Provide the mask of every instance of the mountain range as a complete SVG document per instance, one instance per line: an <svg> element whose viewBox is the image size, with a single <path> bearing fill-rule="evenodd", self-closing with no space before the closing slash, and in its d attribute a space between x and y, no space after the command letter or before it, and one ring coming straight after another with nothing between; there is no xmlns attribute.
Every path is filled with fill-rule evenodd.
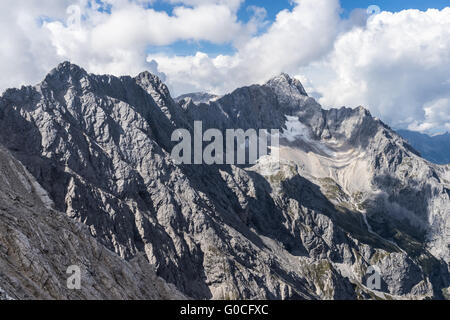
<svg viewBox="0 0 450 320"><path fill-rule="evenodd" d="M324 110L306 91L300 82L283 73L262 85L243 87L221 97L196 94L173 99L166 85L155 75L145 71L136 77L89 74L77 65L65 62L53 69L39 85L7 90L0 98L0 163L2 178L0 185L0 296L16 299L50 298L57 299L86 298L161 299L442 299L450 297L450 166L429 163L403 138L363 107ZM177 165L170 156L174 143L170 137L176 128L193 131L193 121L202 121L204 129L280 129L279 161L270 153L251 166L223 165ZM66 268L70 265L83 266L82 291L71 291L66 288ZM374 289L367 285L371 265L380 271L381 287Z"/></svg>
<svg viewBox="0 0 450 320"><path fill-rule="evenodd" d="M450 164L450 133L448 133L431 136L430 135L418 132L406 130L397 130L397 133L401 135L405 139L426 159L434 163L441 164Z"/></svg>

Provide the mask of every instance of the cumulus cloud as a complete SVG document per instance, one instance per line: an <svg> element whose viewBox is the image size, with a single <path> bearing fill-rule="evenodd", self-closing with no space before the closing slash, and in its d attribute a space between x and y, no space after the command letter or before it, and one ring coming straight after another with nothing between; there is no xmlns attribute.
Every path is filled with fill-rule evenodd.
<svg viewBox="0 0 450 320"><path fill-rule="evenodd" d="M408 127L419 131L442 130L449 126L449 116L448 101L450 94L450 7L443 10L429 10L425 12L414 10L407 10L397 13L383 12L367 22L366 26L355 28L339 36L330 55L323 63L321 69L329 73L327 80L317 84L317 89L323 95L320 101L325 105L335 106L346 105L365 105L376 115L396 127Z"/></svg>
<svg viewBox="0 0 450 320"><path fill-rule="evenodd" d="M79 25L68 25L60 21L48 22L44 26L50 33L52 42L59 55L70 59L85 66L93 72L106 72L117 74L137 73L147 67L145 55L147 46L166 46L178 41L206 41L216 44L239 42L244 38L249 38L257 29L256 25L261 20L252 18L248 24L243 24L237 20L236 12L241 1L234 0L228 1L203 1L199 0L183 1L170 1L181 5L175 6L170 14L142 6L142 1L106 0L112 7L110 13L101 12L84 7L82 14L85 20Z"/></svg>
<svg viewBox="0 0 450 320"><path fill-rule="evenodd" d="M338 0L297 0L296 5L291 11L287 10L281 11L274 22L263 35L256 36L237 46L237 53L230 56L222 55L212 57L200 52L193 56L178 56L170 57L162 55L150 55L147 59L157 61L160 69L167 74L169 82L176 92L185 91L189 88L198 90L202 89L219 93L223 93L239 86L254 83L259 83L282 71L295 73L300 66L308 64L319 59L331 50L339 29L339 16L340 8Z"/></svg>
<svg viewBox="0 0 450 320"><path fill-rule="evenodd" d="M67 59L79 64L92 72L121 74L134 74L146 69L155 69L155 61L146 62L146 48L151 47L166 46L178 41L206 41L216 44L243 42L257 32L261 22L261 11L255 11L254 17L247 23L241 23L237 17L237 11L243 0L164 0L175 5L170 13L152 9L153 0L105 0L101 2L93 0L64 1L46 0L38 2L5 0L0 3L0 34L2 41L0 48L0 62L2 69L8 76L0 80L0 90L13 86L18 86L26 82L35 82L42 78L49 69L61 61Z"/></svg>
<svg viewBox="0 0 450 320"><path fill-rule="evenodd" d="M37 82L53 65L57 56L56 52L53 49L49 37L41 30L39 21L47 16L58 17L65 15L65 11L70 1L57 1L45 0L41 1L11 0L0 1L0 68L2 75L0 78L0 92L8 87L19 86L31 82Z"/></svg>
<svg viewBox="0 0 450 320"><path fill-rule="evenodd" d="M197 6L209 4L222 5L226 6L232 10L235 11L239 8L244 1L245 0L163 0L165 1L172 4L181 4L189 6Z"/></svg>
<svg viewBox="0 0 450 320"><path fill-rule="evenodd" d="M450 131L450 98L442 98L428 102L424 106L424 112L425 116L423 121L414 120L413 118L410 118L411 123L409 124L408 129L415 131L428 132L437 132L436 128L441 128L445 130Z"/></svg>

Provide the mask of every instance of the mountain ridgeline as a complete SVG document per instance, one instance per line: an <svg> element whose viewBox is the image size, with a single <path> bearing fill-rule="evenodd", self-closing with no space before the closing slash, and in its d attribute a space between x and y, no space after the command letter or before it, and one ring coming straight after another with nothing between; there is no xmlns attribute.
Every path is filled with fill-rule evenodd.
<svg viewBox="0 0 450 320"><path fill-rule="evenodd" d="M406 130L397 130L397 133L407 140L415 149L419 151L422 156L426 159L434 163L441 164L450 164L450 133L447 132L443 134L432 136L425 134L417 132Z"/></svg>
<svg viewBox="0 0 450 320"><path fill-rule="evenodd" d="M91 74L66 61L50 72L39 85L6 90L0 100L0 143L46 196L47 206L17 207L23 220L40 219L38 223L47 224L49 211L58 213L67 225L82 225L87 232L79 242L89 239L119 257L120 263L104 263L119 272L141 257L158 274L142 281L157 282L164 298L171 291L175 299L182 294L197 299L441 299L449 298L450 228L450 167L432 164L426 161L401 137L362 107L324 110L313 98L309 97L299 81L283 73L264 84L241 88L221 97L197 94L173 100L167 87L154 75L144 72L133 78ZM170 156L173 143L170 136L177 127L193 130L193 121L202 121L204 129L280 129L279 163L269 154L252 166L216 165L177 165ZM6 279L0 278L0 291L11 297L22 297L17 292L22 280L14 280L6 275ZM10 236L22 239L19 231L33 243L38 239L56 237L59 230L50 229L38 237L28 236L19 223L14 225L18 232ZM381 277L381 287L375 289L367 285L370 265L376 267ZM1 251L12 243L0 237L0 264L9 257ZM129 280L129 297L136 298L138 280ZM5 207L0 204L0 228L5 222ZM71 251L66 254L76 260L84 253ZM53 251L39 259L52 260ZM0 184L0 191L7 192L8 187ZM27 252L28 247L21 246L19 250ZM50 290L43 285L41 291Z"/></svg>

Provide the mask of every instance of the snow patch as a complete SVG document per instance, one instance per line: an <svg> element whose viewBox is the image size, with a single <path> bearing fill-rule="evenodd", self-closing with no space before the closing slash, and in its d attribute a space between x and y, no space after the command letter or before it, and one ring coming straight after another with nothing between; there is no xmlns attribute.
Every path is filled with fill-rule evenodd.
<svg viewBox="0 0 450 320"><path fill-rule="evenodd" d="M303 138L304 140L308 140L308 141L312 139L310 129L305 125L299 121L298 117L294 116L286 116L287 120L285 124L286 128L287 129L282 131L281 137L286 139L291 142L295 141L299 138Z"/></svg>
<svg viewBox="0 0 450 320"><path fill-rule="evenodd" d="M312 147L330 157L334 157L336 156L335 152L330 149L323 143L314 139L311 129L307 126L301 122L297 116L286 116L287 121L285 122L286 130L283 130L280 137L286 139L290 142L294 142L300 139L302 140Z"/></svg>
<svg viewBox="0 0 450 320"><path fill-rule="evenodd" d="M279 148L271 147L271 154L260 157L256 162L255 166L253 167L252 168L260 173L261 175L266 176L270 176L274 175L278 173L280 169L280 159L278 155L276 154L279 154Z"/></svg>

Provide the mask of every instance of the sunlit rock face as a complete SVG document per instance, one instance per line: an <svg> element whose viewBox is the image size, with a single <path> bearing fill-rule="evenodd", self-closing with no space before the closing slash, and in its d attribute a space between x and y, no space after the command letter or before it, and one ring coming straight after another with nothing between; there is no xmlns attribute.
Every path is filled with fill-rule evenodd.
<svg viewBox="0 0 450 320"><path fill-rule="evenodd" d="M241 88L221 97L196 100L187 96L175 102L166 86L154 75L144 72L134 78L93 75L70 63L63 63L55 69L38 86L7 90L0 100L0 141L27 170L39 186L42 203L64 213L73 220L84 225L92 237L127 261L144 255L147 263L155 266L158 275L189 297L207 299L288 299L443 298L449 285L450 167L429 164L403 139L362 107L325 110L307 94L299 81L283 74L264 84ZM177 127L192 130L194 121L202 121L204 129L280 129L279 164L270 155L260 158L255 166L213 165L177 165L170 156L173 145L171 134ZM367 287L367 268L374 265L380 270L381 286L377 291Z"/></svg>

